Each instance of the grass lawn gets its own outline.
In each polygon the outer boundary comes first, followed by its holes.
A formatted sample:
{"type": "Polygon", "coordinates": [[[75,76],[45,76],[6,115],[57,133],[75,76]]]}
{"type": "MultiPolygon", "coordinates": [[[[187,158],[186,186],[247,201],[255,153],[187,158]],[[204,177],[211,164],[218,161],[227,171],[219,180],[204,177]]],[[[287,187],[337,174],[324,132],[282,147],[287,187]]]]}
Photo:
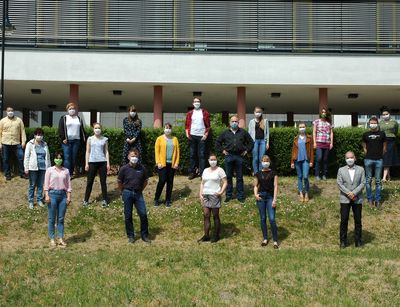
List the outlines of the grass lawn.
{"type": "MultiPolygon", "coordinates": [[[[73,201],[67,212],[66,223],[66,249],[49,249],[47,235],[47,209],[29,210],[26,202],[27,182],[17,177],[10,182],[0,181],[0,306],[49,305],[147,305],[173,305],[177,306],[198,305],[378,305],[395,306],[400,304],[400,181],[393,181],[384,185],[384,209],[380,211],[363,206],[363,239],[365,246],[360,249],[354,248],[352,215],[349,225],[349,248],[339,250],[339,215],[338,192],[335,180],[316,183],[311,180],[311,201],[305,205],[297,201],[295,177],[280,178],[280,194],[278,198],[277,221],[281,248],[275,251],[271,244],[264,248],[260,246],[261,236],[258,213],[251,191],[251,178],[246,178],[246,187],[249,197],[244,205],[234,200],[221,208],[222,238],[220,242],[199,244],[195,241],[202,236],[202,212],[197,197],[200,179],[189,181],[184,177],[176,177],[173,208],[168,209],[164,207],[155,208],[151,205],[157,179],[153,177],[145,191],[152,244],[148,245],[140,240],[128,246],[124,228],[122,205],[115,187],[116,178],[111,176],[108,180],[111,195],[114,199],[109,208],[102,209],[99,202],[93,202],[90,208],[81,208],[86,178],[78,178],[73,181],[73,201]]],[[[98,178],[91,196],[100,199],[98,178]]],[[[139,223],[135,214],[134,225],[138,231],[139,223]]]]}

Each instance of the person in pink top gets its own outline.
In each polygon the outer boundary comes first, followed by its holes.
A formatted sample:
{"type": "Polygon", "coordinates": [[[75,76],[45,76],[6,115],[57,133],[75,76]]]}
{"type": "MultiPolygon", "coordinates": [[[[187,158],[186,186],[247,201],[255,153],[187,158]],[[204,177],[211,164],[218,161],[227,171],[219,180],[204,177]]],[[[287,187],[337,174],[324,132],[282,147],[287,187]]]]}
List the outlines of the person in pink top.
{"type": "Polygon", "coordinates": [[[68,169],[63,167],[63,156],[61,152],[56,152],[54,161],[55,165],[46,170],[44,187],[45,195],[45,201],[48,205],[48,232],[50,240],[50,247],[54,248],[58,245],[60,247],[66,247],[66,244],[64,240],[64,219],[67,207],[71,200],[71,190],[72,192],[70,174],[68,169]],[[57,228],[58,240],[56,244],[55,240],[55,224],[57,220],[57,228]]]}

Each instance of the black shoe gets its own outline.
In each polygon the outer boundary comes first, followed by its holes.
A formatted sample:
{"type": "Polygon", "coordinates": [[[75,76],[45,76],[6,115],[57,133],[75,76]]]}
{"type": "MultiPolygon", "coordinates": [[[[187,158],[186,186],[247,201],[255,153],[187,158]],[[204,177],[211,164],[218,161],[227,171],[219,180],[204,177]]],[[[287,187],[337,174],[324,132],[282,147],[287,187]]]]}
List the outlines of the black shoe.
{"type": "Polygon", "coordinates": [[[340,249],[343,249],[347,247],[347,246],[346,242],[341,241],[343,242],[340,243],[340,249]]]}
{"type": "Polygon", "coordinates": [[[198,243],[202,242],[206,242],[210,241],[210,237],[209,237],[205,235],[204,236],[197,240],[197,242],[200,242],[198,243]]]}
{"type": "Polygon", "coordinates": [[[171,207],[172,203],[171,201],[166,201],[166,207],[169,208],[171,207]]]}
{"type": "Polygon", "coordinates": [[[245,199],[238,199],[238,201],[242,204],[244,204],[245,203],[245,199]]]}
{"type": "Polygon", "coordinates": [[[159,207],[160,205],[159,200],[154,200],[154,207],[159,207]]]}
{"type": "Polygon", "coordinates": [[[219,235],[214,236],[211,240],[211,243],[215,243],[219,241],[220,239],[219,235]]]}
{"type": "Polygon", "coordinates": [[[133,237],[129,237],[128,239],[128,243],[133,244],[135,242],[135,238],[133,237]]]}
{"type": "Polygon", "coordinates": [[[382,209],[382,206],[380,202],[378,200],[377,202],[376,200],[375,205],[377,209],[382,209]]]}
{"type": "Polygon", "coordinates": [[[190,175],[189,173],[188,179],[191,180],[195,178],[196,176],[196,174],[192,173],[190,175]]]}
{"type": "Polygon", "coordinates": [[[11,176],[6,176],[6,180],[9,181],[11,180],[11,176]]]}
{"type": "Polygon", "coordinates": [[[261,246],[264,247],[268,245],[269,241],[270,240],[264,240],[261,242],[261,246]]]}
{"type": "Polygon", "coordinates": [[[224,201],[226,203],[230,202],[232,199],[231,197],[226,197],[224,201]]]}
{"type": "Polygon", "coordinates": [[[364,247],[363,246],[363,245],[362,241],[356,241],[355,243],[355,247],[358,248],[364,247]]]}
{"type": "Polygon", "coordinates": [[[25,174],[23,174],[19,176],[21,177],[19,178],[24,179],[28,179],[28,176],[25,174]]]}
{"type": "Polygon", "coordinates": [[[142,237],[142,239],[145,243],[149,243],[150,245],[151,241],[147,236],[143,236],[145,237],[142,237]]]}

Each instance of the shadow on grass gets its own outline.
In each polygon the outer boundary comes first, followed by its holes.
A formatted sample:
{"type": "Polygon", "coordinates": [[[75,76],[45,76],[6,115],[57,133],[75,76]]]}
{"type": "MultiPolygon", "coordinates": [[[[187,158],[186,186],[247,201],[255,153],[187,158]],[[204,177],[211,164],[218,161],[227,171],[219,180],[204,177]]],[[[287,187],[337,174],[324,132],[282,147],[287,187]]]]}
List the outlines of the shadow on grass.
{"type": "Polygon", "coordinates": [[[159,236],[160,232],[161,234],[163,230],[164,229],[158,226],[154,226],[156,227],[149,227],[149,237],[151,240],[155,240],[158,234],[159,236]]]}
{"type": "MultiPolygon", "coordinates": [[[[375,235],[374,233],[364,230],[362,230],[362,241],[364,245],[368,244],[374,241],[376,236],[375,235]]],[[[348,233],[348,244],[351,245],[355,243],[354,238],[354,230],[348,233]]]]}
{"type": "Polygon", "coordinates": [[[240,230],[238,229],[234,223],[221,223],[221,231],[220,235],[221,239],[223,239],[238,236],[236,235],[240,234],[240,230]]]}
{"type": "Polygon", "coordinates": [[[313,197],[321,196],[322,190],[322,189],[315,184],[311,184],[313,185],[310,185],[310,191],[309,196],[310,194],[310,199],[315,198],[313,197]]]}
{"type": "Polygon", "coordinates": [[[74,235],[66,240],[67,242],[68,243],[73,244],[78,243],[82,243],[87,241],[92,235],[92,229],[89,230],[83,233],[81,233],[74,235]]]}
{"type": "MultiPolygon", "coordinates": [[[[182,188],[174,190],[172,193],[171,201],[177,201],[182,199],[183,198],[189,197],[192,191],[186,183],[182,188]]],[[[198,183],[198,188],[200,185],[200,183],[198,183]]],[[[197,189],[197,186],[196,187],[197,189]]]]}
{"type": "Polygon", "coordinates": [[[121,195],[120,197],[121,192],[117,189],[112,189],[114,190],[108,190],[107,193],[108,201],[110,202],[114,201],[119,200],[121,199],[121,195]]]}
{"type": "Polygon", "coordinates": [[[278,238],[280,242],[283,242],[284,241],[289,237],[290,233],[286,228],[278,226],[278,238]]]}

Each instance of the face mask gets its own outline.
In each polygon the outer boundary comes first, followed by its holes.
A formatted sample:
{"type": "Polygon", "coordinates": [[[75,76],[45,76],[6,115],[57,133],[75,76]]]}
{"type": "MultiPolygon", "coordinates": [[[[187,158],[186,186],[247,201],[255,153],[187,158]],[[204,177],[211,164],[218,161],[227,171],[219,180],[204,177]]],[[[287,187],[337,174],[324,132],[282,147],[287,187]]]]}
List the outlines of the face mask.
{"type": "Polygon", "coordinates": [[[266,169],[267,168],[269,168],[270,164],[270,162],[262,162],[262,167],[266,169]]]}
{"type": "Polygon", "coordinates": [[[193,105],[195,109],[199,109],[201,105],[200,102],[194,102],[193,105]]]}
{"type": "Polygon", "coordinates": [[[351,167],[352,166],[354,165],[355,161],[355,160],[351,158],[347,158],[349,159],[346,159],[346,164],[351,167]]]}
{"type": "Polygon", "coordinates": [[[306,129],[307,128],[299,128],[299,132],[301,133],[305,133],[306,129]]]}
{"type": "Polygon", "coordinates": [[[164,129],[164,134],[168,136],[171,135],[171,129],[166,129],[168,128],[164,129]]]}
{"type": "Polygon", "coordinates": [[[131,157],[130,159],[130,163],[134,164],[138,163],[139,160],[138,157],[131,157]]]}
{"type": "Polygon", "coordinates": [[[101,133],[101,129],[99,128],[95,128],[94,131],[95,135],[100,135],[101,133]]]}
{"type": "Polygon", "coordinates": [[[236,122],[232,122],[230,125],[233,130],[239,129],[238,128],[238,123],[236,122]]]}
{"type": "Polygon", "coordinates": [[[36,141],[41,142],[43,140],[43,136],[41,135],[36,135],[35,138],[36,141]]]}
{"type": "Polygon", "coordinates": [[[328,116],[324,113],[323,113],[321,114],[320,115],[321,118],[325,118],[328,116]]]}
{"type": "Polygon", "coordinates": [[[14,112],[12,111],[8,111],[7,114],[8,117],[11,118],[14,116],[14,112]]]}
{"type": "Polygon", "coordinates": [[[388,114],[389,115],[384,115],[381,117],[385,120],[389,120],[390,119],[390,115],[388,114]]]}
{"type": "Polygon", "coordinates": [[[255,113],[254,113],[256,118],[258,118],[262,116],[262,113],[261,112],[257,112],[255,113]]]}
{"type": "Polygon", "coordinates": [[[371,124],[369,125],[371,129],[376,129],[378,126],[378,124],[371,124]]]}
{"type": "Polygon", "coordinates": [[[213,167],[217,166],[217,160],[210,160],[208,161],[210,166],[213,167]]]}
{"type": "Polygon", "coordinates": [[[69,109],[68,112],[69,115],[71,116],[75,115],[75,109],[69,109]]]}
{"type": "Polygon", "coordinates": [[[63,161],[63,159],[54,159],[54,162],[56,166],[61,166],[63,161]]]}
{"type": "Polygon", "coordinates": [[[136,115],[136,112],[129,112],[130,115],[133,119],[136,115]]]}

